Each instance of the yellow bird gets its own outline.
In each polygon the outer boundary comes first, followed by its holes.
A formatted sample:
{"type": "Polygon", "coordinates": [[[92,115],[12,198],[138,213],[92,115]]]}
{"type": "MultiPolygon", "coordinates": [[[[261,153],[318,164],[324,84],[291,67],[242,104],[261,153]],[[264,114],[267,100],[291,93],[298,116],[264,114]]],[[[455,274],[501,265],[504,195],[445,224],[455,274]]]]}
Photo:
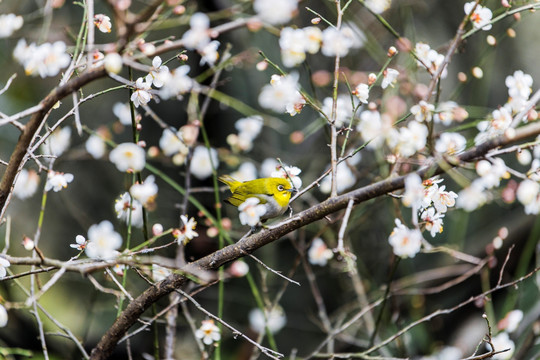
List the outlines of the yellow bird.
{"type": "Polygon", "coordinates": [[[262,221],[282,215],[289,208],[289,203],[292,193],[296,191],[288,180],[283,178],[263,178],[242,182],[235,179],[228,175],[220,176],[218,180],[229,186],[232,196],[224,200],[237,208],[239,206],[251,197],[259,199],[260,204],[264,205],[266,210],[265,214],[260,217],[262,221]]]}

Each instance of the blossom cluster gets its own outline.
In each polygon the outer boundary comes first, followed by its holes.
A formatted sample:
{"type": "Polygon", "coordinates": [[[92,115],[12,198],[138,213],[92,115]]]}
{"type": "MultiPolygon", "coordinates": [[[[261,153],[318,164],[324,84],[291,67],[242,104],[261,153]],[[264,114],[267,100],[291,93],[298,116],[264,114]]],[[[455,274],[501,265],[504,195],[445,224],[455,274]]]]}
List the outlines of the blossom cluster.
{"type": "Polygon", "coordinates": [[[264,108],[280,113],[288,112],[292,117],[301,111],[306,102],[300,91],[300,87],[298,81],[299,77],[297,73],[292,73],[284,76],[276,75],[272,75],[270,83],[264,86],[261,91],[258,98],[259,104],[264,108]]]}
{"type": "Polygon", "coordinates": [[[45,43],[38,45],[32,42],[29,46],[23,38],[18,43],[13,52],[13,56],[24,68],[26,75],[37,76],[38,74],[41,78],[56,76],[61,70],[69,65],[71,61],[70,55],[66,52],[67,48],[66,43],[59,41],[52,43],[45,43]]]}
{"type": "MultiPolygon", "coordinates": [[[[446,191],[446,185],[439,186],[443,179],[430,179],[422,181],[419,175],[414,173],[409,175],[405,179],[405,190],[402,197],[402,201],[403,205],[412,208],[413,216],[418,218],[413,219],[413,222],[419,224],[434,237],[443,231],[443,219],[449,207],[454,207],[458,196],[454,191],[446,191]]],[[[398,256],[405,257],[413,257],[420,251],[423,239],[422,233],[420,228],[408,229],[399,219],[395,219],[396,226],[389,237],[389,241],[393,248],[394,253],[398,256]]]]}
{"type": "Polygon", "coordinates": [[[12,35],[13,33],[21,28],[24,22],[22,17],[14,14],[0,14],[0,38],[6,38],[12,35]]]}
{"type": "Polygon", "coordinates": [[[279,42],[283,64],[288,67],[293,67],[303,63],[306,57],[306,53],[315,54],[320,50],[324,56],[334,57],[336,56],[343,57],[347,55],[351,49],[362,47],[364,40],[364,34],[357,28],[350,25],[346,25],[339,29],[333,27],[329,27],[322,31],[318,27],[310,26],[303,28],[299,28],[285,27],[281,30],[279,42]]]}
{"type": "Polygon", "coordinates": [[[234,151],[242,151],[246,152],[250,151],[253,147],[253,142],[260,133],[263,127],[263,118],[259,115],[254,115],[237,120],[234,127],[238,130],[238,134],[231,134],[227,137],[227,141],[234,151]]]}

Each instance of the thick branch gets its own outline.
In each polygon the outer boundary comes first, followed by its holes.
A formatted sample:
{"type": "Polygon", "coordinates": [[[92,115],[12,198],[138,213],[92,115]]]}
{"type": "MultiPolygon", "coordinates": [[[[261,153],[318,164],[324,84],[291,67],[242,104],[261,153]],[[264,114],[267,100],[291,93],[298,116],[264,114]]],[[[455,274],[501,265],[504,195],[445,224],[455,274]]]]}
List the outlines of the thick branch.
{"type": "MultiPolygon", "coordinates": [[[[279,239],[283,236],[301,227],[321,219],[326,216],[346,208],[350,200],[357,204],[386,194],[393,191],[403,188],[406,175],[389,178],[336,197],[331,198],[300,213],[273,227],[252,235],[196,261],[188,264],[181,270],[187,273],[198,273],[205,270],[215,270],[227,263],[233,261],[250,253],[261,247],[279,239]]],[[[173,274],[161,282],[149,288],[128,305],[111,327],[104,335],[96,347],[92,350],[91,359],[106,359],[112,352],[118,341],[137,320],[148,307],[162,297],[186,283],[187,279],[183,275],[173,274]]],[[[540,123],[534,123],[516,130],[515,136],[509,137],[504,135],[486,142],[462,154],[457,158],[461,162],[470,162],[482,157],[490,150],[540,134],[540,123]]],[[[423,177],[442,173],[443,169],[436,166],[423,168],[416,172],[423,177]]]]}

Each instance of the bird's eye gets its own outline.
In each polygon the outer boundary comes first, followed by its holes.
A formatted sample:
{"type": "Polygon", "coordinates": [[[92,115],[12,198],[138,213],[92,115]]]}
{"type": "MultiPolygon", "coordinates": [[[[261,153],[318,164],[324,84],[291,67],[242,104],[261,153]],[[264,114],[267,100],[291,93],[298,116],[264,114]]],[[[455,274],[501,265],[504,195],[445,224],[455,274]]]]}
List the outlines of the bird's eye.
{"type": "Polygon", "coordinates": [[[284,190],[284,186],[282,185],[278,185],[277,189],[279,190],[277,191],[283,191],[284,190]]]}

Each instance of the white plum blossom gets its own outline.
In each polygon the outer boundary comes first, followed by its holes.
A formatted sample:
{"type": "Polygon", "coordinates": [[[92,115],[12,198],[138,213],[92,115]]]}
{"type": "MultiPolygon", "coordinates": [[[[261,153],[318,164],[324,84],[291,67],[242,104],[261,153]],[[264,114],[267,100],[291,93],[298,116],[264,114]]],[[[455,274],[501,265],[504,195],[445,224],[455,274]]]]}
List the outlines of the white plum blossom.
{"type": "MultiPolygon", "coordinates": [[[[337,170],[336,176],[337,186],[337,192],[342,193],[353,186],[357,180],[355,175],[351,169],[346,162],[342,162],[337,165],[336,171],[337,170]]],[[[321,181],[319,189],[322,193],[329,194],[331,191],[331,176],[327,176],[321,181]]],[[[360,153],[356,154],[360,156],[360,153]]]]}
{"type": "Polygon", "coordinates": [[[322,39],[322,32],[318,27],[310,26],[308,27],[296,29],[291,27],[286,27],[281,30],[279,42],[283,64],[288,67],[293,67],[302,63],[306,57],[306,53],[314,54],[318,52],[320,48],[322,39]]]}
{"type": "Polygon", "coordinates": [[[240,135],[238,136],[246,136],[252,140],[256,138],[260,133],[263,127],[263,118],[259,115],[256,115],[240,119],[235,122],[235,127],[238,131],[240,135]]]}
{"type": "Polygon", "coordinates": [[[479,4],[477,5],[472,14],[471,13],[476,3],[475,0],[464,4],[464,10],[465,14],[470,15],[470,19],[472,23],[474,28],[481,29],[485,31],[489,30],[493,27],[490,23],[493,15],[490,9],[479,4]]]}
{"type": "Polygon", "coordinates": [[[154,281],[158,282],[163,280],[171,274],[171,270],[165,267],[156,264],[152,264],[152,277],[154,281]]]}
{"type": "Polygon", "coordinates": [[[333,251],[327,247],[327,246],[321,238],[315,238],[312,243],[307,253],[309,262],[313,265],[325,266],[329,260],[333,257],[333,251]]]}
{"type": "Polygon", "coordinates": [[[181,215],[180,217],[183,224],[182,228],[180,228],[178,233],[175,234],[178,244],[183,244],[185,245],[195,237],[199,236],[195,229],[197,224],[196,220],[192,217],[188,219],[187,215],[181,215]]]}
{"type": "Polygon", "coordinates": [[[354,34],[350,28],[345,28],[337,29],[333,27],[327,27],[322,33],[322,45],[321,50],[322,54],[329,57],[333,57],[337,56],[342,57],[346,56],[351,48],[355,46],[355,41],[354,34]]]}
{"type": "Polygon", "coordinates": [[[525,205],[524,210],[525,214],[530,215],[538,215],[536,214],[540,213],[540,196],[539,196],[531,202],[529,204],[525,205]]]}
{"type": "Polygon", "coordinates": [[[501,178],[507,179],[510,175],[504,162],[501,158],[496,158],[491,161],[485,160],[481,160],[476,163],[476,172],[480,177],[479,181],[486,189],[490,189],[499,186],[501,178]]]}
{"type": "Polygon", "coordinates": [[[456,155],[464,151],[466,147],[466,138],[460,134],[455,132],[443,132],[440,136],[436,141],[435,146],[436,151],[441,154],[456,155]]]}
{"type": "Polygon", "coordinates": [[[441,123],[446,126],[449,126],[456,118],[456,112],[463,109],[459,107],[457,103],[453,101],[446,101],[438,104],[438,105],[433,116],[434,123],[441,123]]]}
{"type": "Polygon", "coordinates": [[[159,141],[159,146],[163,152],[164,156],[171,156],[175,155],[179,153],[184,155],[188,155],[189,149],[184,142],[182,136],[182,131],[177,131],[176,133],[171,130],[167,128],[166,130],[165,128],[159,141]]]}
{"type": "Polygon", "coordinates": [[[71,128],[67,127],[59,128],[53,131],[50,135],[44,142],[41,147],[42,153],[52,155],[57,157],[61,155],[69,148],[71,140],[71,128]]]}
{"type": "Polygon", "coordinates": [[[7,325],[8,321],[8,316],[7,311],[3,305],[0,305],[0,327],[4,327],[7,325]]]}
{"type": "Polygon", "coordinates": [[[123,60],[120,54],[116,53],[117,52],[113,52],[106,55],[105,55],[103,60],[104,66],[107,72],[110,73],[116,74],[120,73],[121,70],[123,65],[123,60]]]}
{"type": "Polygon", "coordinates": [[[98,135],[92,134],[87,140],[85,143],[85,148],[88,153],[95,159],[97,159],[101,158],[105,155],[106,149],[106,145],[102,138],[98,135]]]}
{"type": "Polygon", "coordinates": [[[359,83],[356,87],[353,92],[353,96],[354,95],[359,99],[361,103],[366,104],[368,103],[369,93],[369,85],[368,85],[364,83],[359,83]]]}
{"type": "Polygon", "coordinates": [[[94,15],[94,25],[103,33],[110,33],[111,31],[112,26],[110,17],[106,15],[102,14],[98,14],[94,15]]]}
{"type": "Polygon", "coordinates": [[[217,152],[214,148],[207,149],[205,146],[199,145],[194,149],[192,158],[191,163],[190,171],[197,179],[202,180],[207,178],[212,175],[213,170],[218,168],[219,162],[217,152]]]}
{"type": "Polygon", "coordinates": [[[138,201],[132,198],[128,192],[124,192],[120,197],[115,200],[115,211],[117,214],[117,218],[123,221],[128,225],[130,224],[135,227],[140,228],[142,227],[144,222],[143,217],[143,208],[142,204],[138,201]]]}
{"type": "Polygon", "coordinates": [[[158,192],[158,187],[155,182],[155,178],[153,175],[149,175],[142,184],[137,182],[131,186],[129,191],[132,197],[138,201],[144,206],[148,206],[148,205],[153,203],[156,196],[158,192]]]}
{"type": "Polygon", "coordinates": [[[85,249],[85,253],[89,258],[103,260],[111,260],[117,257],[119,254],[117,250],[122,246],[122,238],[120,234],[115,231],[111,221],[105,220],[97,224],[92,225],[88,230],[88,242],[85,249]]]}
{"type": "MultiPolygon", "coordinates": [[[[515,344],[510,338],[507,332],[504,331],[491,338],[492,343],[495,351],[499,351],[509,349],[508,351],[502,352],[497,354],[492,357],[492,359],[497,360],[507,360],[511,359],[515,351],[515,344]]],[[[487,343],[488,350],[492,350],[490,345],[487,343]]]]}
{"type": "Polygon", "coordinates": [[[436,211],[435,207],[430,207],[421,213],[421,218],[424,223],[426,230],[430,232],[431,236],[434,237],[439,233],[442,233],[443,229],[443,219],[445,215],[441,213],[436,211]]]}
{"type": "Polygon", "coordinates": [[[57,172],[53,171],[48,171],[47,181],[45,187],[45,191],[50,191],[51,189],[55,192],[57,192],[68,187],[68,183],[72,182],[74,178],[73,174],[57,172]]]}
{"type": "Polygon", "coordinates": [[[456,203],[456,199],[459,196],[455,192],[451,191],[445,191],[446,186],[437,187],[431,198],[434,206],[436,210],[440,213],[446,213],[448,207],[454,207],[456,203]]]}
{"type": "Polygon", "coordinates": [[[387,140],[388,145],[392,148],[394,153],[405,157],[409,157],[413,155],[418,151],[423,149],[426,144],[428,132],[427,126],[416,121],[410,121],[406,127],[402,127],[398,129],[391,129],[390,134],[387,140]]]}
{"type": "Polygon", "coordinates": [[[537,156],[537,151],[536,148],[534,152],[535,154],[535,158],[531,163],[531,165],[530,170],[526,173],[528,173],[531,180],[538,181],[540,182],[540,156],[537,156]]]}
{"type": "Polygon", "coordinates": [[[292,109],[295,109],[298,105],[302,106],[305,101],[299,91],[298,77],[298,73],[293,73],[283,76],[273,75],[269,84],[265,85],[262,89],[258,99],[259,103],[262,107],[279,113],[283,113],[292,109]]]}
{"type": "Polygon", "coordinates": [[[94,50],[91,57],[90,66],[92,68],[96,68],[101,66],[104,65],[104,61],[105,55],[101,52],[97,50],[94,50]]]}
{"type": "Polygon", "coordinates": [[[243,162],[240,166],[237,171],[231,173],[231,177],[238,180],[239,181],[246,181],[253,180],[257,178],[257,172],[256,168],[254,164],[250,162],[243,162]]]}
{"type": "Polygon", "coordinates": [[[194,85],[194,81],[187,75],[191,68],[187,65],[183,65],[170,72],[165,72],[159,73],[159,76],[164,85],[159,91],[159,96],[164,99],[175,97],[180,99],[182,95],[186,93],[192,89],[194,85]]]}
{"type": "Polygon", "coordinates": [[[210,66],[214,66],[219,57],[218,48],[220,44],[220,42],[216,40],[213,40],[205,46],[199,49],[198,52],[201,56],[200,65],[208,64],[210,66]]]}
{"type": "Polygon", "coordinates": [[[162,60],[159,56],[155,56],[152,61],[152,66],[150,70],[149,75],[151,76],[153,85],[157,88],[161,88],[164,84],[162,79],[167,75],[162,75],[169,72],[169,70],[167,66],[162,64],[162,60]]]}
{"type": "Polygon", "coordinates": [[[251,329],[260,334],[265,333],[267,327],[271,334],[276,333],[282,329],[286,324],[287,320],[285,313],[282,307],[278,305],[272,308],[270,312],[266,311],[266,315],[262,310],[258,308],[254,309],[249,312],[249,321],[251,329]]]}
{"type": "Polygon", "coordinates": [[[530,165],[533,159],[532,153],[527,149],[520,149],[520,151],[516,152],[516,157],[518,161],[521,165],[530,165]]]}
{"type": "Polygon", "coordinates": [[[507,332],[508,333],[513,333],[518,327],[523,319],[524,315],[523,311],[518,309],[511,311],[507,313],[505,317],[499,321],[498,326],[499,330],[503,330],[507,332]]]}
{"type": "Polygon", "coordinates": [[[322,31],[317,27],[313,26],[309,26],[302,29],[304,34],[303,46],[305,51],[311,54],[315,54],[320,50],[322,39],[322,31]]]}
{"type": "Polygon", "coordinates": [[[537,201],[538,196],[540,192],[540,184],[537,182],[529,179],[525,179],[520,183],[516,193],[516,198],[522,205],[526,206],[532,203],[537,201]]]}
{"type": "Polygon", "coordinates": [[[149,74],[145,78],[139,77],[136,81],[135,85],[135,89],[131,96],[130,100],[131,100],[137,109],[140,105],[146,105],[152,98],[152,94],[150,93],[151,87],[153,80],[152,76],[149,74]]]}
{"type": "Polygon", "coordinates": [[[384,70],[383,75],[383,79],[381,83],[381,88],[385,89],[389,86],[393,87],[395,82],[397,81],[397,77],[399,76],[399,71],[392,68],[388,68],[384,70]]]}
{"type": "Polygon", "coordinates": [[[298,4],[298,0],[255,0],[253,3],[253,7],[255,12],[259,17],[263,21],[267,22],[273,25],[277,25],[286,23],[290,21],[297,11],[298,4]]]}
{"type": "Polygon", "coordinates": [[[292,186],[298,189],[302,186],[302,181],[299,175],[301,173],[301,169],[297,167],[293,166],[278,166],[270,175],[270,177],[283,178],[289,180],[290,183],[292,181],[292,186]]]}
{"type": "Polygon", "coordinates": [[[120,144],[111,151],[109,155],[109,159],[116,167],[119,171],[124,172],[132,171],[137,172],[141,171],[144,167],[146,163],[145,152],[141,147],[133,143],[129,142],[120,144]]]}
{"type": "Polygon", "coordinates": [[[192,15],[190,21],[190,29],[184,33],[182,37],[183,43],[186,48],[191,50],[200,49],[204,48],[210,41],[209,30],[210,24],[210,20],[208,16],[203,13],[197,12],[192,15]]]}
{"type": "Polygon", "coordinates": [[[512,110],[508,104],[500,108],[493,111],[489,120],[478,122],[477,127],[480,132],[476,136],[474,140],[476,146],[486,141],[495,137],[503,134],[511,125],[513,120],[512,115],[512,110]]]}
{"type": "Polygon", "coordinates": [[[532,89],[533,79],[531,75],[525,74],[522,70],[518,70],[513,73],[513,75],[506,76],[505,80],[505,84],[508,88],[509,96],[514,97],[518,97],[526,99],[531,95],[532,89]]]}
{"type": "Polygon", "coordinates": [[[430,104],[423,100],[422,99],[419,103],[411,107],[410,111],[414,116],[416,121],[421,122],[427,122],[431,121],[433,113],[435,109],[434,105],[430,104]]]}
{"type": "Polygon", "coordinates": [[[242,225],[248,225],[252,227],[256,226],[260,222],[260,218],[266,213],[266,209],[265,205],[261,204],[259,199],[254,197],[248,197],[243,203],[238,206],[239,214],[240,221],[242,225]]]}
{"type": "Polygon", "coordinates": [[[281,57],[284,65],[288,67],[293,67],[300,64],[305,60],[306,56],[305,44],[306,38],[303,29],[297,29],[290,27],[286,27],[281,30],[279,42],[280,47],[281,51],[281,57]]]}
{"type": "Polygon", "coordinates": [[[425,188],[419,175],[415,173],[411,173],[405,178],[404,183],[404,188],[405,190],[401,199],[404,206],[408,207],[412,207],[417,210],[424,206],[425,202],[425,188]]]}
{"type": "Polygon", "coordinates": [[[261,164],[260,173],[261,177],[272,177],[272,173],[280,168],[281,165],[279,163],[275,158],[266,158],[261,164]]]}
{"type": "Polygon", "coordinates": [[[418,359],[420,360],[459,360],[463,358],[463,354],[462,350],[454,346],[444,346],[444,347],[432,354],[427,356],[423,356],[418,359]]]}
{"type": "Polygon", "coordinates": [[[9,261],[3,257],[0,257],[0,279],[4,278],[6,276],[7,272],[6,268],[10,266],[11,265],[9,261]]]}
{"type": "MultiPolygon", "coordinates": [[[[341,94],[337,96],[336,116],[334,125],[339,128],[345,125],[349,125],[351,121],[353,114],[353,104],[350,97],[347,95],[341,94]]],[[[329,119],[331,118],[333,99],[332,97],[326,97],[323,101],[321,110],[326,114],[329,119]]]]}
{"type": "MultiPolygon", "coordinates": [[[[420,42],[415,45],[415,52],[418,58],[417,65],[421,67],[426,67],[426,69],[431,75],[435,75],[439,68],[444,62],[444,55],[439,53],[435,50],[430,48],[428,44],[420,42]]],[[[446,78],[447,74],[447,67],[445,67],[441,74],[441,78],[446,78]]]]}
{"type": "Polygon", "coordinates": [[[34,195],[37,190],[40,180],[40,178],[36,171],[32,169],[30,170],[22,169],[18,175],[14,187],[13,194],[20,199],[25,199],[30,197],[34,195]]]}
{"type": "Polygon", "coordinates": [[[210,319],[206,320],[203,320],[200,328],[195,331],[195,336],[203,341],[204,345],[210,345],[214,343],[214,342],[218,342],[221,338],[220,331],[218,327],[214,324],[214,320],[210,319]]]}
{"type": "Polygon", "coordinates": [[[484,205],[489,199],[484,187],[479,182],[475,180],[470,185],[459,192],[456,204],[457,207],[463,209],[468,212],[474,211],[484,205]]]}
{"type": "Polygon", "coordinates": [[[87,241],[85,237],[81,235],[77,235],[75,241],[77,241],[73,244],[70,244],[70,247],[75,249],[81,251],[85,249],[87,244],[87,241]]]}
{"type": "Polygon", "coordinates": [[[393,249],[394,254],[397,256],[405,258],[405,257],[409,257],[413,258],[420,251],[422,243],[423,238],[420,230],[416,229],[410,229],[403,225],[399,219],[395,219],[395,223],[396,225],[393,230],[389,237],[389,242],[393,249]]]}
{"type": "Polygon", "coordinates": [[[393,121],[389,116],[382,117],[379,111],[375,110],[367,110],[360,113],[360,120],[356,128],[362,138],[363,141],[368,142],[367,148],[374,150],[379,148],[385,140],[387,134],[391,133],[391,130],[393,126],[393,121]]]}
{"type": "Polygon", "coordinates": [[[0,38],[5,38],[11,36],[13,33],[21,28],[23,24],[23,18],[14,14],[10,13],[11,14],[0,14],[0,38]]]}
{"type": "Polygon", "coordinates": [[[62,69],[68,66],[71,60],[70,56],[66,53],[67,47],[65,43],[61,41],[58,41],[54,43],[44,43],[38,46],[34,43],[27,45],[25,39],[20,39],[14,51],[13,56],[25,69],[26,75],[37,76],[38,74],[41,78],[56,76],[60,71],[62,69]]]}
{"type": "Polygon", "coordinates": [[[380,14],[390,8],[392,0],[365,0],[364,3],[366,7],[372,11],[377,14],[380,14]]]}
{"type": "Polygon", "coordinates": [[[245,261],[239,260],[235,260],[230,266],[227,270],[227,271],[231,276],[236,277],[242,277],[246,275],[249,271],[249,266],[245,261]]]}
{"type": "Polygon", "coordinates": [[[118,102],[114,104],[113,109],[113,113],[119,120],[122,125],[126,125],[127,126],[132,124],[131,112],[129,104],[118,102]]]}

